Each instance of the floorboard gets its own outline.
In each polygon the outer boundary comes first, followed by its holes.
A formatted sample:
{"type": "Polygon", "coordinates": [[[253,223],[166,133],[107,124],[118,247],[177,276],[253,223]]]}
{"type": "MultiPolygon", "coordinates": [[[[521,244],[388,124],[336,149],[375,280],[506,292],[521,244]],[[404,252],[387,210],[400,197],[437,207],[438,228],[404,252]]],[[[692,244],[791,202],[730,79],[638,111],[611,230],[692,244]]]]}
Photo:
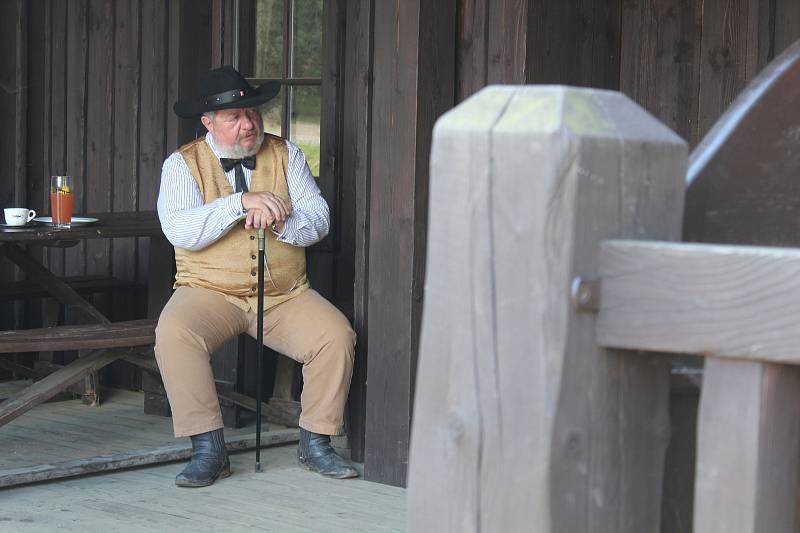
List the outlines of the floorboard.
{"type": "MultiPolygon", "coordinates": [[[[206,488],[182,489],[174,486],[174,477],[183,468],[184,462],[138,468],[16,487],[0,490],[0,532],[41,533],[56,531],[111,531],[115,533],[142,532],[271,531],[284,533],[315,532],[337,533],[402,532],[406,526],[406,494],[404,489],[358,480],[331,480],[300,468],[295,462],[296,445],[284,445],[261,450],[262,473],[254,473],[254,451],[241,452],[231,455],[233,475],[206,488]]],[[[0,429],[0,468],[13,468],[175,443],[170,419],[142,414],[142,393],[127,391],[103,391],[101,407],[89,407],[76,400],[44,403],[0,429]]],[[[226,437],[253,434],[254,425],[226,431],[226,437]]],[[[284,426],[263,424],[264,431],[284,426]]]]}

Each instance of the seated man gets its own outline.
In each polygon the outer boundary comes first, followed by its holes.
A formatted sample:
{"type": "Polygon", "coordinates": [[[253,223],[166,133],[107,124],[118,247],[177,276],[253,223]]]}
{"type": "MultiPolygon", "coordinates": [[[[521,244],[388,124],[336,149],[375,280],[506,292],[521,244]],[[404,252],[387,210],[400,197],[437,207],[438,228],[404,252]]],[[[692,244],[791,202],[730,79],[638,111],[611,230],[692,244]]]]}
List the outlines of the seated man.
{"type": "Polygon", "coordinates": [[[256,338],[257,310],[257,228],[267,228],[263,344],[302,363],[304,384],[301,400],[299,463],[307,468],[333,478],[357,477],[357,471],[333,451],[329,436],[342,432],[344,409],[352,374],[355,334],[343,314],[310,287],[306,275],[304,248],[322,239],[329,230],[329,212],[301,151],[292,143],[264,132],[258,106],[277,96],[280,84],[271,81],[254,89],[237,71],[227,66],[207,72],[199,82],[199,97],[179,100],[173,110],[183,118],[200,116],[208,131],[205,136],[183,146],[165,160],[163,167],[157,208],[163,232],[175,247],[177,273],[174,293],[161,313],[156,331],[155,353],[172,411],[175,437],[191,436],[193,452],[190,463],[176,478],[176,484],[183,487],[206,486],[231,473],[224,442],[223,424],[209,356],[230,338],[244,332],[256,338]]]}

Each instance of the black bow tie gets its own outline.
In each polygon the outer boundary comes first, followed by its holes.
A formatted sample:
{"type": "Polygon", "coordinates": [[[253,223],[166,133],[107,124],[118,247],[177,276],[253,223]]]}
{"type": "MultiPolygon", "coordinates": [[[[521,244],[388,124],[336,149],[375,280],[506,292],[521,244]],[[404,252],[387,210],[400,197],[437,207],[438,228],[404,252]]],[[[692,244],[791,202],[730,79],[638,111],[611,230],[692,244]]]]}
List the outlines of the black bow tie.
{"type": "Polygon", "coordinates": [[[249,156],[240,159],[220,158],[221,164],[225,172],[229,172],[231,170],[237,165],[241,165],[248,169],[253,170],[256,164],[256,160],[254,156],[249,156]]]}

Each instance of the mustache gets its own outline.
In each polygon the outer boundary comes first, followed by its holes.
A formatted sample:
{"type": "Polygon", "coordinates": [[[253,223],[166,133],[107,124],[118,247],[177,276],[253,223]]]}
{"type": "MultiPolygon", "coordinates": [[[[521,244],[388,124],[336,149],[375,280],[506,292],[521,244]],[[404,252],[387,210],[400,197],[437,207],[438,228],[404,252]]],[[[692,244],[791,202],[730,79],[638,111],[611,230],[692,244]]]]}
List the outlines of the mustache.
{"type": "Polygon", "coordinates": [[[252,147],[248,148],[241,146],[240,142],[249,136],[239,138],[233,145],[226,145],[222,143],[214,136],[214,142],[221,156],[231,158],[239,158],[254,155],[259,151],[264,139],[264,131],[254,132],[252,133],[257,137],[252,147]]]}

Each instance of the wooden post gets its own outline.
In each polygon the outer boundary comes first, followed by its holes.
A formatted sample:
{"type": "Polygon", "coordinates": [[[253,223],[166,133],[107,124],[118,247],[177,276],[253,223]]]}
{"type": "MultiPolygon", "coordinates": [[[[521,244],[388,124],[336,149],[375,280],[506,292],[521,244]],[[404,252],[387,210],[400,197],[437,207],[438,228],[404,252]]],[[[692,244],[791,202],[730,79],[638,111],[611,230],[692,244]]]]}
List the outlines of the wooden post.
{"type": "Polygon", "coordinates": [[[599,242],[613,236],[674,240],[680,237],[687,146],[680,138],[619,93],[558,87],[490,87],[467,100],[436,123],[431,162],[428,263],[409,473],[409,531],[553,531],[633,532],[658,531],[663,462],[668,435],[668,371],[662,362],[647,356],[636,357],[596,347],[593,314],[578,312],[569,299],[573,278],[597,276],[599,242]]]}
{"type": "Polygon", "coordinates": [[[800,463],[800,367],[747,361],[735,362],[708,358],[701,396],[698,429],[697,469],[695,491],[694,531],[706,533],[748,533],[797,531],[798,470],[800,463]]]}
{"type": "Polygon", "coordinates": [[[342,294],[346,283],[351,283],[353,295],[353,326],[358,336],[353,373],[348,401],[347,424],[348,442],[353,460],[363,463],[365,450],[367,357],[368,353],[367,318],[368,286],[370,143],[371,111],[372,43],[374,29],[371,23],[374,0],[359,0],[347,2],[346,25],[346,46],[344,70],[344,93],[348,95],[343,102],[341,155],[342,175],[341,218],[341,258],[351,252],[353,265],[343,262],[336,269],[342,294]]]}
{"type": "Polygon", "coordinates": [[[367,288],[366,319],[368,345],[365,453],[365,476],[368,480],[402,486],[406,484],[412,405],[421,318],[427,222],[429,153],[434,120],[453,105],[454,85],[455,0],[405,0],[397,3],[375,1],[372,11],[374,34],[369,170],[369,221],[367,250],[368,277],[358,288],[367,288]]]}

